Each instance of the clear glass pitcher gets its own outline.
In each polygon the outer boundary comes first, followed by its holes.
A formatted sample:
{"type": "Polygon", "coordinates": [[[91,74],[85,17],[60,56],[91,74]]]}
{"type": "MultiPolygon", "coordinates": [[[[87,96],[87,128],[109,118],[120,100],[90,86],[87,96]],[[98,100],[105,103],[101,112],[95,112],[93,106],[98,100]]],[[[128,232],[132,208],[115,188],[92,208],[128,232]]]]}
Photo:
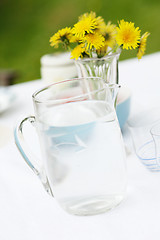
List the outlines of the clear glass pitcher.
{"type": "Polygon", "coordinates": [[[29,116],[22,120],[17,126],[15,130],[15,142],[26,162],[39,177],[47,192],[50,193],[67,212],[78,215],[90,215],[104,212],[114,207],[120,203],[124,197],[126,189],[126,176],[125,153],[124,146],[119,125],[114,108],[114,103],[119,85],[107,85],[101,78],[79,78],[77,79],[67,80],[53,84],[40,90],[33,94],[33,101],[35,112],[35,116],[29,116]],[[24,139],[23,131],[27,122],[31,123],[36,129],[38,133],[42,154],[42,167],[39,166],[28,149],[24,139]]]}
{"type": "Polygon", "coordinates": [[[160,171],[160,108],[155,107],[157,108],[150,109],[137,114],[128,121],[128,127],[129,127],[133,142],[133,146],[137,156],[147,168],[151,171],[160,171]]]}

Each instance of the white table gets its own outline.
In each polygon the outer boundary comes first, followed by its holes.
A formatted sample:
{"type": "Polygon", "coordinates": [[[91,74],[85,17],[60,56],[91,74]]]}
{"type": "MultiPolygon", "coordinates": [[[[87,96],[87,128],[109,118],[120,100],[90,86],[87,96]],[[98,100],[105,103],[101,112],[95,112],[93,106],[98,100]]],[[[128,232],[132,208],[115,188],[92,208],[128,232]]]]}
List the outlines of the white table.
{"type": "MultiPolygon", "coordinates": [[[[34,91],[43,86],[42,80],[39,80],[13,86],[12,88],[17,94],[19,101],[8,111],[0,115],[0,131],[6,133],[6,139],[0,147],[0,240],[60,240],[136,240],[160,240],[160,229],[159,225],[160,219],[160,173],[154,173],[150,172],[143,166],[138,158],[133,153],[129,155],[127,159],[128,175],[128,187],[126,199],[116,208],[104,214],[94,216],[84,217],[73,216],[66,213],[59,207],[54,198],[51,198],[44,190],[39,180],[28,167],[19,153],[14,143],[13,134],[13,128],[17,121],[25,116],[33,113],[32,101],[31,96],[34,91]]],[[[133,59],[120,62],[120,83],[128,85],[132,92],[132,98],[131,115],[149,106],[154,106],[160,99],[160,76],[159,72],[160,60],[160,52],[146,56],[141,60],[133,59]]],[[[128,129],[124,127],[124,135],[127,134],[128,129]]]]}

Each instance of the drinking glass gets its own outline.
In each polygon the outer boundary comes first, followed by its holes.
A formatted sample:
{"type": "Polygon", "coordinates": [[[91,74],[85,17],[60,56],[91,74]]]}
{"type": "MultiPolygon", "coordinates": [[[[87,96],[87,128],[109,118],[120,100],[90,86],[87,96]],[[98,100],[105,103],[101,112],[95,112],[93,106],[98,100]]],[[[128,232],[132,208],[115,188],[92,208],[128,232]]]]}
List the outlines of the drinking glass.
{"type": "Polygon", "coordinates": [[[127,123],[130,130],[133,142],[133,146],[136,154],[143,164],[151,171],[160,171],[160,166],[158,163],[158,157],[157,153],[159,153],[158,146],[160,147],[158,139],[159,139],[158,134],[159,136],[158,125],[158,124],[160,120],[160,108],[156,106],[156,108],[149,109],[145,111],[142,111],[131,118],[129,119],[127,123]]]}

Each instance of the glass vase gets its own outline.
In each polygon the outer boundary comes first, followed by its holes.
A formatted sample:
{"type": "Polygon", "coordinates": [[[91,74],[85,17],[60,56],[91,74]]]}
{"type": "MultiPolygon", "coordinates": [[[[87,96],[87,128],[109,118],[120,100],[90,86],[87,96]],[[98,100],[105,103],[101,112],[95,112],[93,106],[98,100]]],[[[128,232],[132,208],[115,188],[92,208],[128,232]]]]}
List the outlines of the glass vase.
{"type": "Polygon", "coordinates": [[[107,55],[101,58],[87,58],[79,59],[75,61],[76,67],[77,67],[78,77],[100,77],[105,80],[106,83],[117,84],[119,83],[118,74],[118,64],[119,58],[121,51],[122,50],[118,49],[117,52],[107,55]]]}

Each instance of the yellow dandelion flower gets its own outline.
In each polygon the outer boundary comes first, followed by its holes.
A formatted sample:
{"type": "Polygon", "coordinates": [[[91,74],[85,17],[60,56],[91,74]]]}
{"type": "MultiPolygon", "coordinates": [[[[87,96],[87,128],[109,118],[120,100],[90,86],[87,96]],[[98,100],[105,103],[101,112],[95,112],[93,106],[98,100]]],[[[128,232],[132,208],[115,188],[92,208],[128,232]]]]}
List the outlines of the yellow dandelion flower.
{"type": "Polygon", "coordinates": [[[82,20],[88,17],[90,17],[96,24],[96,28],[94,30],[99,33],[101,34],[103,32],[106,25],[103,18],[101,16],[97,17],[96,18],[96,13],[91,11],[90,13],[86,13],[80,16],[79,19],[80,20],[82,20]]]}
{"type": "Polygon", "coordinates": [[[97,26],[96,30],[95,31],[103,35],[103,34],[105,30],[106,25],[103,18],[100,16],[95,19],[97,26]]]}
{"type": "Polygon", "coordinates": [[[80,21],[86,18],[91,17],[93,19],[97,18],[96,17],[96,13],[91,11],[90,13],[85,13],[79,17],[79,21],[80,21]]]}
{"type": "Polygon", "coordinates": [[[78,37],[74,35],[73,35],[70,40],[70,43],[78,43],[82,42],[82,38],[78,37]]]}
{"type": "Polygon", "coordinates": [[[138,59],[141,59],[145,52],[146,48],[147,37],[151,34],[147,32],[143,34],[140,40],[140,42],[138,46],[138,51],[137,55],[138,59]]]}
{"type": "Polygon", "coordinates": [[[73,34],[76,34],[74,35],[81,38],[83,37],[87,34],[89,33],[93,33],[93,30],[97,27],[97,23],[96,23],[95,19],[94,19],[89,15],[83,15],[80,19],[80,21],[74,25],[73,30],[72,28],[73,34]]]}
{"type": "Polygon", "coordinates": [[[105,26],[104,30],[103,35],[105,39],[105,44],[110,47],[112,48],[115,44],[116,42],[116,36],[117,32],[116,25],[112,24],[110,23],[112,22],[107,22],[109,23],[105,26]]]}
{"type": "Polygon", "coordinates": [[[85,51],[85,46],[83,43],[78,45],[72,50],[71,55],[71,59],[76,59],[76,60],[80,57],[84,57],[82,55],[85,51]]]}
{"type": "Polygon", "coordinates": [[[70,27],[65,27],[67,28],[64,28],[60,30],[56,33],[50,38],[50,45],[55,47],[56,49],[60,43],[69,44],[70,40],[72,37],[73,36],[72,31],[70,27]]]}
{"type": "Polygon", "coordinates": [[[119,27],[117,27],[117,33],[116,38],[118,45],[122,46],[124,50],[125,49],[134,49],[138,47],[138,44],[140,40],[140,32],[139,27],[135,28],[134,23],[130,22],[126,22],[123,20],[121,20],[119,24],[119,27]]]}
{"type": "Polygon", "coordinates": [[[84,42],[85,40],[87,44],[86,48],[88,49],[92,49],[93,48],[98,49],[103,46],[104,46],[104,42],[105,40],[103,36],[97,33],[92,33],[94,34],[90,33],[92,34],[87,34],[84,39],[84,42]]]}

